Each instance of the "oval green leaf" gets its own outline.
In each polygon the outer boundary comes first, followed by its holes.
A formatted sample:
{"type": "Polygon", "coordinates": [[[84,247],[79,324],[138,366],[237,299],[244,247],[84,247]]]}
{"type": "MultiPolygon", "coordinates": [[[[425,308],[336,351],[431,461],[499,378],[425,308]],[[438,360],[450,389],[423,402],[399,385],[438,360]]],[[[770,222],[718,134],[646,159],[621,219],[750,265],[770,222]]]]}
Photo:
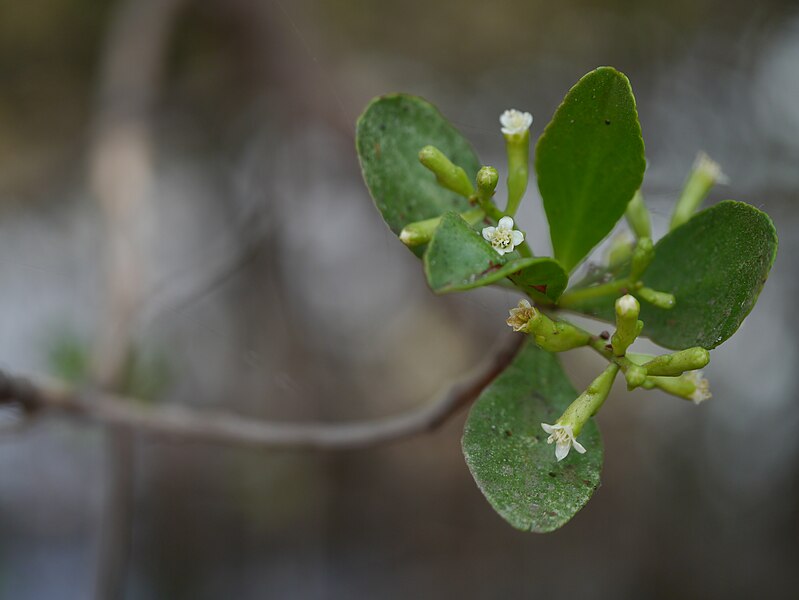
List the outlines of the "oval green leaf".
{"type": "MultiPolygon", "coordinates": [[[[359,118],[356,127],[356,147],[364,179],[377,208],[392,231],[397,234],[409,223],[436,217],[449,210],[464,211],[471,208],[467,199],[440,186],[433,174],[420,164],[418,157],[419,151],[428,144],[437,147],[455,164],[463,168],[473,181],[480,166],[476,155],[469,143],[441,114],[433,105],[418,97],[402,94],[393,94],[374,99],[359,118]]],[[[424,248],[411,248],[419,256],[424,248]]]]}
{"type": "Polygon", "coordinates": [[[610,67],[602,67],[587,74],[569,91],[537,143],[535,164],[540,191],[549,223],[555,258],[570,272],[608,234],[623,215],[626,207],[641,184],[645,168],[644,146],[634,98],[628,79],[621,73],[610,67]]]}
{"type": "Polygon", "coordinates": [[[562,291],[563,282],[560,278],[564,276],[563,271],[553,270],[549,263],[554,261],[544,258],[519,258],[515,252],[500,256],[488,242],[459,215],[453,211],[444,214],[424,255],[424,268],[429,286],[435,293],[440,294],[471,289],[491,284],[511,275],[520,276],[525,273],[528,279],[537,283],[545,291],[551,288],[552,292],[562,291]]]}
{"type": "MultiPolygon", "coordinates": [[[[775,228],[769,216],[748,204],[727,200],[696,214],[693,218],[661,239],[655,246],[655,258],[641,279],[650,288],[675,294],[677,304],[670,310],[660,309],[641,301],[641,319],[644,323],[643,334],[662,346],[672,349],[681,349],[696,346],[712,349],[731,337],[754,306],[776,257],[778,242],[775,228]]],[[[569,308],[610,321],[614,318],[613,306],[614,299],[606,297],[585,302],[569,308]]]]}
{"type": "Polygon", "coordinates": [[[568,283],[568,275],[560,264],[554,259],[544,257],[532,259],[530,265],[517,272],[510,275],[509,279],[519,288],[538,302],[549,303],[556,301],[564,291],[568,283]]]}
{"type": "Polygon", "coordinates": [[[553,446],[546,443],[548,435],[541,429],[541,422],[553,424],[577,395],[555,356],[528,342],[509,366],[478,398],[467,419],[462,444],[466,462],[478,486],[494,509],[516,529],[541,533],[552,531],[567,523],[587,502],[599,484],[603,458],[603,448],[599,432],[593,419],[585,426],[578,439],[588,451],[582,455],[572,451],[561,463],[556,460],[553,446]]]}

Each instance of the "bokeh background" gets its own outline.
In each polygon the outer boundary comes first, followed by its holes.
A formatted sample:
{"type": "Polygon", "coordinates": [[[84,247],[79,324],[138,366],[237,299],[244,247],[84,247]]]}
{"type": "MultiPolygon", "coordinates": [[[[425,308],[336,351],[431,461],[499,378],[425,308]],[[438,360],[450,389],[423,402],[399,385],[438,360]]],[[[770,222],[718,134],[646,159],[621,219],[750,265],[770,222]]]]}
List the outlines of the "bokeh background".
{"type": "MultiPolygon", "coordinates": [[[[659,233],[664,233],[672,203],[698,150],[720,161],[731,183],[712,192],[709,203],[729,197],[751,203],[772,215],[782,242],[777,262],[755,310],[705,369],[715,398],[699,407],[654,392],[627,394],[619,385],[599,417],[607,448],[603,482],[590,503],[562,530],[545,536],[516,532],[495,515],[471,479],[460,452],[463,413],[437,432],[376,449],[335,453],[272,452],[134,438],[131,477],[132,542],[123,580],[123,597],[131,599],[304,598],[724,598],[791,597],[799,583],[799,459],[796,321],[799,165],[799,8],[794,1],[690,0],[594,0],[462,2],[337,0],[40,0],[0,5],[0,367],[19,373],[81,379],[106,321],[109,230],[102,196],[139,195],[138,208],[118,218],[130,239],[135,268],[113,274],[135,291],[127,317],[133,350],[125,385],[147,401],[183,403],[277,420],[356,420],[401,412],[422,404],[509,335],[503,321],[516,296],[494,288],[440,299],[427,290],[418,262],[385,228],[362,183],[352,141],[356,117],[372,96],[392,91],[410,91],[432,100],[473,142],[484,162],[504,169],[504,150],[497,119],[510,106],[534,113],[533,136],[537,138],[565,92],[583,73],[610,63],[629,75],[637,97],[649,164],[643,190],[659,233]],[[115,147],[106,134],[121,122],[131,136],[115,147]]],[[[52,418],[21,429],[9,412],[0,439],[0,598],[90,599],[95,593],[108,484],[108,445],[100,428],[52,418]]],[[[548,251],[547,231],[533,183],[520,216],[536,251],[548,251]]],[[[582,350],[564,358],[577,386],[590,382],[602,362],[582,350]]]]}

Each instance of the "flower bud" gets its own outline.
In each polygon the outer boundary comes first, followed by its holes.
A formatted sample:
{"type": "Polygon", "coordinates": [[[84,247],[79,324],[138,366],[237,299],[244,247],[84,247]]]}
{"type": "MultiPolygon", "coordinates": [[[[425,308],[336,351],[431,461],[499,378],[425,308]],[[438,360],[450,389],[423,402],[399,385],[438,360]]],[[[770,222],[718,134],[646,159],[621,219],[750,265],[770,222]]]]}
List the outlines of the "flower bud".
{"type": "Polygon", "coordinates": [[[649,213],[644,203],[640,190],[638,190],[628,204],[625,214],[626,219],[630,227],[638,238],[651,238],[651,222],[649,213]]]}
{"type": "Polygon", "coordinates": [[[677,376],[681,375],[686,371],[691,371],[700,369],[707,365],[710,359],[708,350],[701,347],[694,347],[669,354],[658,356],[643,365],[650,376],[677,376]]]}
{"type": "Polygon", "coordinates": [[[676,302],[676,298],[672,294],[664,292],[657,291],[647,287],[641,287],[634,292],[643,300],[661,309],[669,309],[673,308],[676,302]]]}
{"type": "Polygon", "coordinates": [[[654,258],[654,245],[650,237],[640,237],[632,255],[630,276],[630,280],[634,282],[638,281],[654,258]]]}
{"type": "Polygon", "coordinates": [[[611,339],[612,346],[614,355],[618,357],[624,356],[628,348],[634,341],[640,332],[643,326],[642,322],[637,319],[640,311],[640,305],[636,298],[629,294],[626,294],[616,300],[615,307],[617,328],[611,339]]]}
{"type": "Polygon", "coordinates": [[[489,166],[484,166],[477,172],[476,180],[478,191],[478,195],[482,197],[491,198],[493,195],[497,186],[499,177],[497,170],[493,167],[489,166]]]}
{"type": "MultiPolygon", "coordinates": [[[[410,247],[421,245],[430,241],[435,230],[441,221],[441,216],[411,223],[404,227],[399,234],[399,238],[401,242],[410,247]]],[[[461,213],[461,217],[471,225],[475,225],[484,219],[485,214],[482,209],[477,208],[461,213]]]]}
{"type": "Polygon", "coordinates": [[[711,188],[717,183],[723,184],[729,182],[718,164],[703,152],[700,152],[697,156],[691,171],[685,183],[680,197],[675,207],[670,226],[670,231],[686,222],[692,217],[708,194],[711,188]]]}
{"type": "Polygon", "coordinates": [[[440,150],[433,146],[429,145],[423,148],[419,153],[419,160],[424,166],[434,173],[440,185],[448,189],[468,198],[474,193],[474,189],[470,180],[465,171],[460,167],[452,163],[440,150]]]}

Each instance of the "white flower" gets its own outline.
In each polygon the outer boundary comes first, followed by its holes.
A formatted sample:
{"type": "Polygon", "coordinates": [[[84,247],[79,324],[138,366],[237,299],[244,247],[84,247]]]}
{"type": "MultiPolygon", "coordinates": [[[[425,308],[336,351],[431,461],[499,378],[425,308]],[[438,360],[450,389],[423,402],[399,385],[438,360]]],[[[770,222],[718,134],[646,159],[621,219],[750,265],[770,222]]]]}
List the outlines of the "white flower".
{"type": "Polygon", "coordinates": [[[556,443],[555,455],[557,460],[560,461],[566,457],[572,446],[579,453],[583,454],[587,451],[580,443],[576,441],[571,425],[551,425],[544,423],[540,423],[545,432],[550,434],[547,443],[549,444],[556,443]]]}
{"type": "Polygon", "coordinates": [[[513,251],[515,247],[521,244],[524,240],[524,234],[520,231],[513,229],[514,225],[514,221],[511,217],[505,216],[500,219],[497,227],[490,226],[483,228],[482,232],[483,238],[490,242],[499,255],[503,255],[507,252],[513,251]]]}
{"type": "Polygon", "coordinates": [[[689,398],[696,404],[699,404],[704,401],[710,399],[712,395],[709,389],[709,381],[703,377],[703,373],[700,369],[696,371],[692,371],[686,374],[687,378],[694,384],[695,389],[689,398]]]}
{"type": "Polygon", "coordinates": [[[530,128],[533,118],[531,114],[527,112],[522,112],[515,109],[508,109],[501,114],[500,118],[500,122],[502,126],[501,130],[503,134],[510,135],[523,134],[530,128]]]}
{"type": "Polygon", "coordinates": [[[724,185],[729,183],[729,179],[723,172],[719,164],[712,159],[705,153],[700,151],[697,155],[693,165],[693,170],[700,172],[712,180],[716,183],[724,185]]]}
{"type": "Polygon", "coordinates": [[[532,307],[529,301],[525,299],[521,299],[519,302],[517,307],[509,309],[509,317],[505,322],[516,332],[522,331],[530,319],[534,317],[536,313],[536,309],[532,307]]]}

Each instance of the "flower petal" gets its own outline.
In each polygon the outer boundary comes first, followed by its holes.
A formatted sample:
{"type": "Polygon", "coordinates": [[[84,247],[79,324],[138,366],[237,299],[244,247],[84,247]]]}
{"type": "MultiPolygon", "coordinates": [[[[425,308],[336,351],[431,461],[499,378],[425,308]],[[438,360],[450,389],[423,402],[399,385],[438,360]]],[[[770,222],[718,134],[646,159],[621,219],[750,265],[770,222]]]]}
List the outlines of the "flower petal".
{"type": "Polygon", "coordinates": [[[559,461],[563,460],[568,454],[571,448],[571,444],[567,442],[563,443],[559,442],[556,446],[555,452],[556,458],[559,461]]]}
{"type": "Polygon", "coordinates": [[[574,448],[578,453],[582,454],[586,453],[586,451],[585,447],[575,440],[573,440],[572,444],[574,448]]]}
{"type": "Polygon", "coordinates": [[[495,251],[501,256],[503,256],[508,250],[504,248],[494,246],[495,251]]]}
{"type": "Polygon", "coordinates": [[[549,434],[552,434],[558,426],[555,425],[555,426],[544,423],[541,423],[541,426],[544,431],[549,434]]]}
{"type": "Polygon", "coordinates": [[[508,216],[504,216],[499,220],[498,224],[498,228],[512,230],[514,226],[514,222],[512,218],[508,216]]]}
{"type": "Polygon", "coordinates": [[[513,245],[516,246],[520,245],[524,240],[524,235],[521,231],[515,230],[513,230],[511,236],[513,245]]]}
{"type": "Polygon", "coordinates": [[[492,240],[494,235],[496,231],[496,228],[492,226],[488,226],[482,229],[482,236],[483,236],[485,240],[490,241],[492,240]]]}

